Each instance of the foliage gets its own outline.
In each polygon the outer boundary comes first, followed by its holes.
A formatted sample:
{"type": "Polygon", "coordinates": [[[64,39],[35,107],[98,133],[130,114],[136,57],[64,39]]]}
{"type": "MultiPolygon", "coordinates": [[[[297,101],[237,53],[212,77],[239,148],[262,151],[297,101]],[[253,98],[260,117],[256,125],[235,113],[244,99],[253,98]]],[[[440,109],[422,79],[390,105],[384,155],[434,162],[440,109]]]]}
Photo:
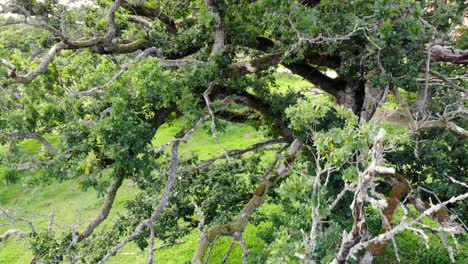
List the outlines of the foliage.
{"type": "MultiPolygon", "coordinates": [[[[0,179],[10,186],[39,186],[74,183],[83,191],[96,191],[97,197],[110,197],[112,184],[122,179],[133,184],[130,193],[110,218],[98,226],[91,236],[74,242],[71,227],[60,231],[55,227],[27,233],[31,251],[39,262],[76,261],[95,263],[154,211],[166,186],[172,157],[165,151],[156,151],[159,146],[172,140],[186,141],[183,137],[196,130],[192,136],[201,141],[197,147],[201,153],[191,153],[195,148],[185,148],[178,157],[180,169],[193,167],[228,147],[245,147],[234,130],[247,127],[230,122],[253,124],[249,131],[270,139],[280,139],[288,143],[299,140],[304,147],[293,164],[293,157],[280,157],[284,151],[255,150],[247,155],[221,158],[209,166],[179,173],[167,206],[154,224],[157,241],[172,243],[193,233],[202,219],[204,224],[200,229],[233,221],[252,197],[259,197],[256,186],[285,160],[293,171],[271,186],[262,206],[251,221],[256,227],[249,226],[266,245],[264,249],[253,252],[248,260],[260,263],[289,263],[298,261],[294,253],[305,252],[320,263],[331,262],[340,248],[342,230],[349,230],[353,223],[350,205],[354,196],[348,192],[332,210],[328,206],[345,186],[357,186],[362,172],[372,160],[369,150],[380,124],[369,119],[384,101],[389,90],[400,91],[417,101],[430,92],[428,107],[408,110],[419,121],[444,115],[467,105],[459,99],[466,84],[466,67],[438,61],[431,53],[432,46],[442,44],[466,49],[466,32],[456,29],[465,10],[463,1],[403,1],[399,0],[351,1],[345,5],[339,0],[308,1],[286,0],[235,1],[231,0],[207,1],[122,1],[100,0],[88,5],[67,5],[58,0],[32,1],[17,0],[9,11],[17,16],[1,16],[0,53],[3,65],[0,69],[0,146],[0,179]],[[312,250],[303,240],[318,212],[322,220],[316,248],[312,250]],[[437,63],[430,69],[450,80],[428,84],[430,58],[437,63]],[[330,95],[310,95],[306,85],[319,88],[330,95]],[[284,67],[299,75],[276,72],[278,67],[284,67]],[[224,134],[232,135],[228,142],[216,139],[224,134]],[[221,51],[214,49],[220,38],[223,43],[221,51]],[[198,215],[194,204],[200,207],[202,214],[198,215]],[[320,169],[329,170],[321,176],[320,169]]],[[[452,184],[448,177],[463,181],[466,177],[466,141],[457,134],[438,128],[412,134],[396,129],[385,140],[393,152],[386,154],[389,164],[404,174],[412,184],[430,189],[443,200],[464,192],[463,186],[452,184]]],[[[364,211],[368,219],[365,228],[374,235],[378,234],[380,215],[369,202],[364,211]]],[[[145,229],[132,241],[141,251],[149,247],[149,230],[145,229]]],[[[382,177],[373,182],[372,191],[386,192],[391,186],[382,177]]],[[[419,248],[412,260],[416,263],[429,261],[425,254],[434,254],[419,248]]],[[[454,214],[466,219],[466,204],[450,207],[454,214]]],[[[465,115],[441,121],[454,122],[464,130],[467,126],[465,115]]],[[[404,244],[404,257],[414,252],[415,246],[404,244]]],[[[447,255],[437,254],[430,261],[447,261],[447,255]]],[[[422,199],[434,198],[434,194],[423,193],[422,199]]],[[[397,239],[403,241],[410,234],[404,233],[397,239]]],[[[434,252],[441,252],[437,241],[434,252]]],[[[386,200],[383,195],[371,199],[386,200]]]]}

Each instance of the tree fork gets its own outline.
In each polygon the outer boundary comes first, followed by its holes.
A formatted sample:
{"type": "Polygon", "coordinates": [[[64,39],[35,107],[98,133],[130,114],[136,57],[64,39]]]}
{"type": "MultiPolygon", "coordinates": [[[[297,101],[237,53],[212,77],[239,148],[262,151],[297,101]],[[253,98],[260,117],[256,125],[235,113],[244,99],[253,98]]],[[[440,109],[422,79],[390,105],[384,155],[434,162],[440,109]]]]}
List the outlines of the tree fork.
{"type": "Polygon", "coordinates": [[[263,202],[271,186],[277,182],[288,172],[291,167],[291,163],[295,160],[297,154],[301,147],[300,141],[296,139],[291,144],[286,158],[282,165],[272,174],[268,176],[268,175],[261,181],[254,192],[253,196],[240,212],[235,221],[229,224],[215,225],[208,229],[204,235],[200,240],[196,251],[192,259],[192,264],[201,264],[206,250],[215,239],[220,236],[233,236],[243,233],[248,223],[251,216],[255,211],[263,202]]]}
{"type": "MultiPolygon", "coordinates": [[[[380,234],[383,234],[390,230],[390,224],[393,219],[394,213],[398,205],[403,199],[407,198],[415,207],[421,213],[430,208],[430,205],[418,198],[414,197],[411,193],[413,189],[405,176],[399,173],[392,174],[381,174],[387,182],[393,186],[389,193],[387,200],[387,207],[383,210],[383,214],[386,218],[386,222],[383,218],[380,234]]],[[[371,264],[375,256],[382,256],[388,243],[384,242],[380,242],[376,241],[371,243],[367,247],[367,252],[359,264],[371,264]]],[[[445,222],[449,220],[449,213],[447,208],[443,207],[431,215],[431,216],[440,223],[445,222]]]]}

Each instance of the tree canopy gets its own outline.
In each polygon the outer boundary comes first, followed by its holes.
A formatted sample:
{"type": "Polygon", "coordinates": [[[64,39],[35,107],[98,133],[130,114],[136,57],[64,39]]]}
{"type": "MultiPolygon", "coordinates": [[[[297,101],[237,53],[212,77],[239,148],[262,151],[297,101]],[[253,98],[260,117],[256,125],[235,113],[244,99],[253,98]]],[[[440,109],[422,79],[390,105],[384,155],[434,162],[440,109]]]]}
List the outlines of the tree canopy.
{"type": "Polygon", "coordinates": [[[31,185],[78,181],[83,190],[93,188],[106,197],[99,213],[83,226],[75,225],[58,232],[51,219],[49,228],[37,229],[30,220],[16,218],[5,208],[0,208],[0,216],[13,224],[18,221],[29,223],[31,228],[13,228],[0,237],[0,242],[12,236],[27,236],[34,256],[30,263],[73,262],[104,263],[129,242],[148,252],[148,263],[152,263],[155,239],[172,242],[198,227],[203,234],[191,259],[192,263],[206,263],[218,238],[224,236],[232,237],[232,245],[226,249],[228,258],[234,243],[239,243],[243,251],[241,263],[343,263],[357,259],[364,263],[371,263],[383,255],[389,240],[394,246],[397,259],[405,255],[405,248],[396,246],[395,235],[407,229],[425,240],[429,233],[440,235],[451,260],[461,260],[449,238],[456,240],[465,233],[467,186],[467,120],[466,99],[468,52],[467,10],[464,1],[334,0],[205,0],[185,1],[99,0],[93,1],[17,0],[3,1],[0,33],[0,141],[4,148],[0,157],[2,179],[9,183],[20,181],[31,185]],[[253,125],[265,139],[245,148],[228,149],[219,138],[231,123],[253,125]],[[195,132],[205,129],[223,153],[206,159],[178,150],[195,132]],[[261,254],[251,255],[243,235],[248,224],[270,223],[257,235],[268,243],[277,242],[261,254]],[[123,181],[132,181],[139,192],[112,221],[108,217],[123,181]],[[296,75],[310,83],[310,87],[279,89],[277,74],[280,69],[296,75]],[[182,128],[168,141],[156,145],[158,130],[177,121],[182,128]],[[20,145],[26,139],[37,140],[44,148],[34,153],[23,150],[20,145]],[[430,225],[422,220],[433,219],[430,225]]]}

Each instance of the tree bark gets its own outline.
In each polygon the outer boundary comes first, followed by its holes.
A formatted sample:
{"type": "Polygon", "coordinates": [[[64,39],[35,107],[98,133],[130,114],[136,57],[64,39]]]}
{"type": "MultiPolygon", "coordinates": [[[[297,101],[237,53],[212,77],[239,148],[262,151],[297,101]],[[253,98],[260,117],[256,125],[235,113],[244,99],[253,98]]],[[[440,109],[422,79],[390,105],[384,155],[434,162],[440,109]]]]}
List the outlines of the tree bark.
{"type": "Polygon", "coordinates": [[[88,237],[93,233],[94,229],[100,225],[108,216],[111,210],[118,190],[121,186],[123,182],[123,175],[118,175],[115,181],[111,185],[108,190],[106,198],[102,207],[99,213],[93,220],[89,222],[88,226],[83,231],[79,233],[77,243],[88,237]]]}
{"type": "Polygon", "coordinates": [[[288,172],[291,167],[291,165],[301,147],[299,140],[294,140],[289,149],[286,159],[280,167],[272,174],[265,177],[258,185],[251,199],[243,208],[233,223],[221,225],[217,225],[210,227],[200,240],[196,251],[192,259],[192,264],[201,264],[206,250],[213,241],[220,236],[238,236],[243,233],[248,223],[251,216],[259,206],[263,204],[265,198],[270,188],[284,176],[288,172]]]}

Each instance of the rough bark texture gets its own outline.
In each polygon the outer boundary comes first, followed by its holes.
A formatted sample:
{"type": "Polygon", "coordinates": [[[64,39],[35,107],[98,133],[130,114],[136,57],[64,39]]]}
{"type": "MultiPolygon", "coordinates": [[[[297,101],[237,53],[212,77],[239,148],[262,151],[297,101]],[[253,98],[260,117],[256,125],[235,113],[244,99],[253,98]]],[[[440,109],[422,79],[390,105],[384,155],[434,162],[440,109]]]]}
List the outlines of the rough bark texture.
{"type": "MultiPolygon", "coordinates": [[[[337,103],[343,106],[352,110],[357,116],[361,116],[361,112],[363,111],[363,107],[364,101],[366,97],[365,84],[365,80],[353,79],[348,79],[345,84],[344,89],[340,89],[335,97],[337,103]]],[[[369,118],[370,115],[366,115],[366,118],[369,118]]]]}
{"type": "Polygon", "coordinates": [[[437,62],[449,62],[457,64],[468,64],[468,50],[455,49],[451,47],[445,47],[438,45],[436,45],[431,48],[431,60],[437,62]]]}

